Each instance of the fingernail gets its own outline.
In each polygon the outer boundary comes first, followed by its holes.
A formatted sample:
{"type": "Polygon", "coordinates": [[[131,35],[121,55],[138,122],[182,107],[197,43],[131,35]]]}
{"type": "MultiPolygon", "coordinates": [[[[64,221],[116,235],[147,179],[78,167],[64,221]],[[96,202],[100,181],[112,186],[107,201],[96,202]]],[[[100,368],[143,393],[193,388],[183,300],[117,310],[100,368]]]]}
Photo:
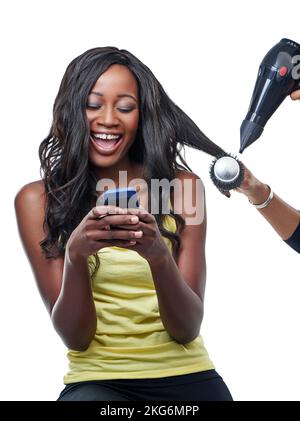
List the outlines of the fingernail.
{"type": "Polygon", "coordinates": [[[136,222],[134,223],[138,222],[138,217],[135,216],[131,218],[131,222],[136,222]]]}

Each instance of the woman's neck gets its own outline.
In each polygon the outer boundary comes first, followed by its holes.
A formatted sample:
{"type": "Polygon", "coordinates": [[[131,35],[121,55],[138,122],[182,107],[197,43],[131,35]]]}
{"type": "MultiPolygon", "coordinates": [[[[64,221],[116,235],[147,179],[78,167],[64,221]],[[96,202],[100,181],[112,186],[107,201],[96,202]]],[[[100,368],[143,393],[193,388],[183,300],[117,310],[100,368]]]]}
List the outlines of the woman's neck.
{"type": "Polygon", "coordinates": [[[130,161],[127,165],[117,165],[113,167],[103,168],[95,168],[94,173],[97,181],[107,179],[113,182],[116,188],[127,187],[131,180],[138,178],[143,178],[142,165],[130,161]]]}

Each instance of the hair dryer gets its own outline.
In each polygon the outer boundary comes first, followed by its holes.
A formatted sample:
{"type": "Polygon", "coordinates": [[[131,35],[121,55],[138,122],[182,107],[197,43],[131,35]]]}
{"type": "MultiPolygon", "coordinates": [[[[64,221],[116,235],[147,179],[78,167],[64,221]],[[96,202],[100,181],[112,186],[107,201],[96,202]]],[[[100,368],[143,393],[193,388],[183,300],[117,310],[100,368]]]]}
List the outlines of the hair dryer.
{"type": "Polygon", "coordinates": [[[244,119],[240,128],[240,148],[239,152],[241,153],[250,145],[260,137],[264,129],[264,126],[286,97],[295,90],[300,88],[300,44],[288,39],[284,38],[279,42],[266,54],[260,66],[256,82],[250,103],[249,109],[245,119],[244,119]]]}

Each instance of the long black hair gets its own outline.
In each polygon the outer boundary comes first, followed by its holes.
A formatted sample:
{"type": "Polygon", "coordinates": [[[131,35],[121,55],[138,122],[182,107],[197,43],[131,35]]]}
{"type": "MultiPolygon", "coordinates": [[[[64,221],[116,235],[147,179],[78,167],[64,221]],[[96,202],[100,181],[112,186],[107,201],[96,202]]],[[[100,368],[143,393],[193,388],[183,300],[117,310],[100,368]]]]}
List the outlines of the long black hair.
{"type": "MultiPolygon", "coordinates": [[[[185,145],[203,151],[215,157],[224,153],[222,149],[206,137],[193,121],[171,100],[159,82],[148,67],[127,50],[110,47],[99,47],[90,49],[74,59],[68,66],[62,79],[53,107],[53,121],[48,135],[39,146],[40,171],[45,187],[47,198],[44,225],[47,235],[40,243],[43,252],[47,258],[55,258],[64,254],[66,244],[72,232],[90,210],[93,202],[97,197],[96,188],[97,180],[88,157],[90,128],[86,115],[87,98],[92,88],[100,76],[113,64],[121,64],[127,66],[137,80],[139,95],[139,121],[136,138],[129,151],[129,159],[142,165],[150,193],[150,179],[164,179],[173,180],[178,169],[192,172],[181,153],[185,145]],[[177,156],[181,163],[177,162],[177,156]]],[[[170,216],[177,221],[177,230],[174,234],[163,227],[165,215],[161,214],[154,215],[161,234],[171,241],[175,254],[180,245],[180,230],[184,225],[184,219],[171,210],[170,216]]],[[[98,255],[95,253],[96,265],[92,278],[100,264],[98,255]]]]}

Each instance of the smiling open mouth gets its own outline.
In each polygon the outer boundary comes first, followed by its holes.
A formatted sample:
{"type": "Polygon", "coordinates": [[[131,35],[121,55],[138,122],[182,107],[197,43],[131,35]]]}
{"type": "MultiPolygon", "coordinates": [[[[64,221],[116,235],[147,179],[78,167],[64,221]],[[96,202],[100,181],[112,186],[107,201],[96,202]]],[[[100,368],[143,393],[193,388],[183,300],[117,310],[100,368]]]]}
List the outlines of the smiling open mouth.
{"type": "Polygon", "coordinates": [[[123,137],[120,133],[120,135],[106,135],[95,133],[91,133],[90,137],[93,142],[95,146],[100,152],[103,151],[114,151],[121,141],[123,137]]]}

